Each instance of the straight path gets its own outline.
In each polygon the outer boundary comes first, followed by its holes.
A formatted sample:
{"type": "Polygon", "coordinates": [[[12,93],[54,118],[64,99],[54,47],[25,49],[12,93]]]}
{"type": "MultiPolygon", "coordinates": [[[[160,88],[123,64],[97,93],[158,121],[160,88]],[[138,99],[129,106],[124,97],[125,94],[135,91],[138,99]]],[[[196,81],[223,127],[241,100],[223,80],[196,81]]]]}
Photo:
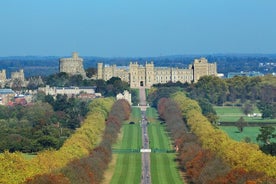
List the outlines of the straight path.
{"type": "MultiPolygon", "coordinates": [[[[142,129],[142,143],[144,151],[149,149],[149,141],[147,127],[148,121],[147,123],[146,112],[146,108],[147,108],[145,88],[141,88],[139,89],[140,101],[140,105],[142,117],[141,125],[142,129]]],[[[149,184],[151,183],[150,166],[150,153],[148,152],[142,152],[142,176],[141,183],[144,184],[149,184]]]]}

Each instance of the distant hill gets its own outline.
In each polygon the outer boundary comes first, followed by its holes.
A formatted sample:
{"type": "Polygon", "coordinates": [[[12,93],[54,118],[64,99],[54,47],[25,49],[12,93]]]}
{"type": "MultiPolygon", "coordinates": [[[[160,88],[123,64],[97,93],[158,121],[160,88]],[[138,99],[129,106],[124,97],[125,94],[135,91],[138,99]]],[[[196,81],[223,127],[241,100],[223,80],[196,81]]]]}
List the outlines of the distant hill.
{"type": "MultiPolygon", "coordinates": [[[[229,72],[252,71],[258,71],[264,73],[269,73],[276,72],[276,54],[213,54],[209,55],[174,55],[170,56],[148,57],[119,57],[109,58],[89,56],[81,56],[84,60],[84,68],[96,67],[98,62],[102,62],[106,64],[115,64],[121,66],[128,65],[130,61],[137,61],[138,63],[145,64],[146,60],[147,62],[154,61],[155,66],[166,66],[173,67],[186,68],[192,63],[195,58],[206,57],[209,62],[217,62],[218,66],[218,72],[226,74],[229,72]]],[[[10,57],[0,57],[0,63],[1,61],[0,69],[6,69],[9,78],[12,71],[16,71],[20,69],[24,69],[26,77],[35,76],[45,76],[59,72],[59,59],[65,56],[58,57],[56,56],[12,56],[10,57]]]]}

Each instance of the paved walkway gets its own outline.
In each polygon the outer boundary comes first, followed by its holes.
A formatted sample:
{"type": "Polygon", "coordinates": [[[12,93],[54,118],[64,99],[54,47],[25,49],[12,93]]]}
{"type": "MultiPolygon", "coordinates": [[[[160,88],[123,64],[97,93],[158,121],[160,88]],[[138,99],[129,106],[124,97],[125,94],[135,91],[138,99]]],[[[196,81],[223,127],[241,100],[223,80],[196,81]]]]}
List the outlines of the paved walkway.
{"type": "MultiPolygon", "coordinates": [[[[142,129],[142,143],[144,151],[149,149],[149,141],[147,129],[147,125],[146,110],[147,107],[146,98],[145,88],[140,88],[140,103],[139,105],[141,109],[142,119],[141,125],[142,129]]],[[[142,155],[142,175],[141,184],[149,184],[151,183],[150,166],[150,153],[148,152],[143,152],[142,155]]]]}

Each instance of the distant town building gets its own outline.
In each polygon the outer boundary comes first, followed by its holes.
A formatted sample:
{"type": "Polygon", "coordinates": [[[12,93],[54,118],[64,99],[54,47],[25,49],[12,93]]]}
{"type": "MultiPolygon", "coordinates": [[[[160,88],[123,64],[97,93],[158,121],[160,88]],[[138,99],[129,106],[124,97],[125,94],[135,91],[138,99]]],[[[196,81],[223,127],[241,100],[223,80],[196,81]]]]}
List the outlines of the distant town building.
{"type": "Polygon", "coordinates": [[[96,95],[95,92],[96,87],[51,87],[48,85],[45,87],[41,87],[37,90],[43,92],[47,95],[50,95],[55,96],[59,94],[63,95],[67,95],[69,97],[79,95],[82,93],[96,95]]]}
{"type": "Polygon", "coordinates": [[[117,100],[124,99],[128,101],[130,105],[132,105],[131,98],[131,93],[130,93],[126,90],[122,93],[120,93],[116,95],[116,98],[117,100]]]}
{"type": "Polygon", "coordinates": [[[0,105],[8,105],[8,103],[13,101],[13,100],[16,95],[16,93],[11,89],[0,89],[0,105]]]}
{"type": "Polygon", "coordinates": [[[250,72],[229,72],[227,76],[227,78],[232,78],[236,76],[242,76],[253,77],[260,76],[264,76],[264,74],[259,72],[252,71],[250,72]]]}
{"type": "Polygon", "coordinates": [[[59,61],[59,72],[64,72],[70,75],[80,75],[84,78],[86,78],[86,74],[83,65],[83,59],[79,57],[77,52],[73,52],[72,57],[70,58],[61,58],[59,61]]]}
{"type": "Polygon", "coordinates": [[[217,75],[217,63],[208,63],[207,59],[203,58],[193,60],[193,64],[189,65],[189,68],[185,69],[181,68],[161,67],[155,67],[153,62],[146,62],[145,66],[140,65],[136,62],[130,62],[129,66],[119,67],[115,65],[109,66],[102,63],[98,63],[97,68],[97,79],[108,80],[113,77],[118,77],[125,81],[129,83],[131,88],[135,88],[142,87],[150,88],[154,84],[172,82],[178,82],[178,81],[183,83],[187,82],[189,83],[193,82],[197,82],[201,76],[210,75],[217,75]]]}

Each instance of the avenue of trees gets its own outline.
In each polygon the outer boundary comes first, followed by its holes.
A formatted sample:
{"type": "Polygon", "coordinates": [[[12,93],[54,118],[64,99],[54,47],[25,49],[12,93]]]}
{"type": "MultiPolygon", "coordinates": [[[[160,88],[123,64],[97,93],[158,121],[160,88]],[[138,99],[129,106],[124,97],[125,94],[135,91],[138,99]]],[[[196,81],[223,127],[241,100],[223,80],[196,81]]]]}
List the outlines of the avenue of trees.
{"type": "Polygon", "coordinates": [[[168,124],[168,127],[171,127],[170,122],[173,122],[173,126],[185,126],[185,123],[175,123],[179,118],[179,114],[181,115],[189,127],[191,132],[182,131],[186,128],[174,127],[172,132],[175,143],[179,150],[179,158],[181,165],[186,172],[191,181],[197,183],[202,183],[208,181],[211,183],[239,183],[250,182],[255,183],[260,182],[275,183],[276,171],[276,158],[262,153],[256,145],[243,142],[237,142],[232,140],[222,131],[214,127],[201,112],[200,108],[196,101],[187,98],[185,94],[181,93],[177,93],[172,96],[173,101],[169,99],[160,101],[158,108],[160,112],[161,117],[165,119],[168,124]],[[171,111],[175,106],[179,107],[179,111],[171,111]],[[167,122],[167,119],[172,119],[171,121],[167,122]],[[181,135],[178,138],[177,135],[181,135]]]}
{"type": "MultiPolygon", "coordinates": [[[[112,158],[112,144],[115,143],[123,121],[129,119],[131,108],[128,102],[124,100],[119,100],[114,103],[108,116],[103,134],[101,138],[101,142],[93,149],[89,151],[88,155],[79,159],[75,159],[62,168],[57,172],[53,172],[49,174],[38,175],[31,179],[28,179],[26,183],[30,184],[34,184],[39,183],[44,184],[69,183],[76,184],[81,183],[85,184],[92,183],[100,183],[103,179],[103,174],[112,158]]],[[[93,134],[89,136],[94,136],[93,134]]]]}
{"type": "MultiPolygon", "coordinates": [[[[30,183],[33,177],[37,175],[43,176],[47,173],[53,173],[53,174],[49,174],[49,178],[37,183],[50,183],[46,181],[50,178],[55,178],[55,183],[59,183],[56,181],[65,181],[60,179],[61,175],[63,179],[64,174],[55,174],[58,171],[63,168],[70,163],[76,160],[87,157],[91,154],[93,149],[95,149],[104,138],[102,136],[106,126],[105,120],[108,119],[108,115],[115,101],[111,98],[101,98],[93,101],[89,105],[89,111],[87,115],[80,128],[76,129],[75,133],[70,136],[64,143],[62,147],[58,150],[47,150],[40,152],[33,158],[28,160],[24,158],[22,154],[17,152],[13,153],[5,152],[2,154],[0,154],[0,183],[8,183],[10,184],[23,183],[27,178],[30,183]]],[[[76,175],[81,172],[76,171],[76,175]]]]}
{"type": "Polygon", "coordinates": [[[264,183],[275,183],[276,171],[275,165],[276,161],[275,157],[266,155],[260,151],[256,145],[233,141],[225,133],[218,129],[214,128],[210,122],[202,115],[200,107],[197,102],[188,98],[184,93],[178,92],[173,95],[169,98],[160,98],[158,105],[158,110],[160,117],[165,120],[168,129],[171,133],[172,138],[175,144],[175,147],[178,153],[178,161],[182,170],[185,171],[188,182],[193,183],[264,183]]]}
{"type": "MultiPolygon", "coordinates": [[[[88,101],[84,101],[74,97],[69,98],[65,95],[58,95],[55,97],[39,92],[38,93],[33,100],[35,102],[27,104],[26,106],[18,105],[11,107],[0,106],[0,128],[0,152],[7,150],[11,152],[18,151],[26,153],[37,152],[46,149],[57,149],[61,147],[63,143],[81,124],[88,110],[88,101]]],[[[76,75],[72,76],[65,73],[58,73],[43,78],[39,77],[31,77],[26,88],[32,90],[45,85],[64,87],[69,86],[96,86],[96,91],[107,97],[111,96],[113,97],[125,90],[130,90],[129,85],[118,77],[114,77],[107,81],[99,80],[83,79],[81,75],[76,75]]],[[[133,103],[137,104],[138,91],[132,90],[133,103]]],[[[94,67],[86,70],[88,76],[91,76],[96,73],[94,67]]],[[[25,90],[22,86],[18,86],[13,89],[17,91],[25,90]]]]}

